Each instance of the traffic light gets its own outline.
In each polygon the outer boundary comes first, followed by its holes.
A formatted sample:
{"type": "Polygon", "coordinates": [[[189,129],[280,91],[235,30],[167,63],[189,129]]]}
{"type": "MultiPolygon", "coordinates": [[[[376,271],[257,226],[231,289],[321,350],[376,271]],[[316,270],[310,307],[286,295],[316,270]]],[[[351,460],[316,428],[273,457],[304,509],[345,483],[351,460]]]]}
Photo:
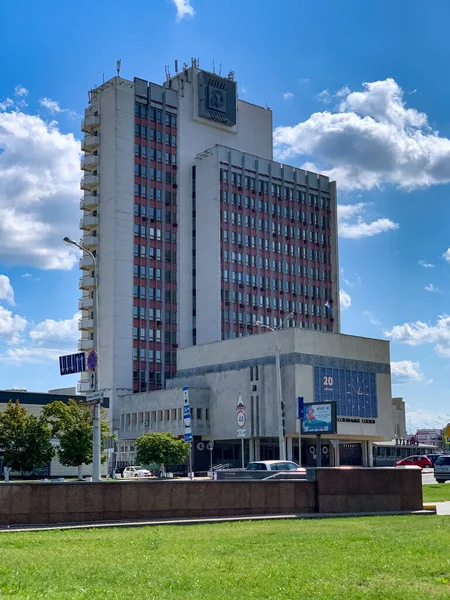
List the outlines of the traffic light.
{"type": "Polygon", "coordinates": [[[286,437],[286,427],[285,408],[285,403],[282,399],[281,404],[281,417],[282,429],[282,433],[283,437],[286,437]]]}

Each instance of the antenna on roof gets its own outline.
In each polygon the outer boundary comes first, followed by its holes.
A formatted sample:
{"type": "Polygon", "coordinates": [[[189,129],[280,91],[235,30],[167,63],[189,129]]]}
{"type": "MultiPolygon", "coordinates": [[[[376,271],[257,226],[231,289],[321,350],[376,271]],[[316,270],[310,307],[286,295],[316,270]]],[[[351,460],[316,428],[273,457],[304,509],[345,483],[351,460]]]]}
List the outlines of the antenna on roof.
{"type": "Polygon", "coordinates": [[[169,65],[166,65],[165,68],[166,79],[167,81],[170,80],[170,69],[169,65]]]}
{"type": "Polygon", "coordinates": [[[221,76],[222,68],[222,63],[221,61],[219,68],[219,76],[221,76]]]}
{"type": "Polygon", "coordinates": [[[174,65],[176,75],[178,72],[178,60],[175,60],[174,65]]]}
{"type": "Polygon", "coordinates": [[[121,64],[121,59],[119,58],[116,63],[117,76],[119,77],[120,76],[121,64]]]}
{"type": "Polygon", "coordinates": [[[215,62],[213,58],[213,74],[215,74],[215,62]]]}

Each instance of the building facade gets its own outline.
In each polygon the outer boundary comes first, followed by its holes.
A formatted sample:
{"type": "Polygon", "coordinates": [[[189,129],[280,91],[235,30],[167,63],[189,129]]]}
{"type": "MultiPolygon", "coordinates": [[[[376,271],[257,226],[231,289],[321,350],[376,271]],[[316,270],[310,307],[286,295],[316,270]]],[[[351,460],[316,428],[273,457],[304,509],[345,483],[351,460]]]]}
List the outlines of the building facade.
{"type": "MultiPolygon", "coordinates": [[[[120,452],[133,452],[135,439],[145,432],[169,431],[178,435],[183,435],[182,386],[189,386],[192,430],[194,435],[194,465],[197,470],[206,469],[211,458],[206,450],[209,441],[214,440],[213,462],[241,466],[241,436],[244,436],[245,461],[278,458],[278,412],[275,363],[276,343],[274,333],[266,333],[181,349],[178,354],[178,377],[166,383],[171,388],[157,392],[125,395],[121,400],[119,447],[120,452]],[[237,412],[244,412],[245,424],[239,426],[237,412]]],[[[398,398],[392,399],[391,387],[389,342],[339,334],[326,333],[297,328],[287,328],[278,333],[281,356],[282,395],[286,406],[287,457],[299,461],[299,438],[297,414],[297,397],[303,397],[305,402],[335,401],[337,408],[337,434],[323,436],[323,464],[372,464],[374,442],[392,440],[396,432],[405,430],[404,403],[398,398]]],[[[310,466],[315,465],[315,440],[312,436],[301,436],[302,464],[310,466]]]]}
{"type": "MultiPolygon", "coordinates": [[[[201,70],[195,62],[160,85],[136,78],[132,82],[117,76],[91,91],[83,123],[82,159],[81,244],[93,252],[98,266],[96,279],[92,258],[85,254],[80,258],[80,351],[92,351],[97,328],[98,374],[99,387],[111,398],[114,430],[119,427],[120,395],[162,389],[176,374],[178,349],[254,334],[256,320],[276,328],[291,311],[294,315],[288,324],[310,329],[339,332],[336,188],[327,178],[273,161],[272,110],[245,102],[237,98],[237,85],[231,72],[226,78],[201,70]],[[98,294],[99,314],[94,316],[94,293],[98,294]]],[[[88,375],[82,375],[79,385],[80,394],[90,390],[88,375]]]]}

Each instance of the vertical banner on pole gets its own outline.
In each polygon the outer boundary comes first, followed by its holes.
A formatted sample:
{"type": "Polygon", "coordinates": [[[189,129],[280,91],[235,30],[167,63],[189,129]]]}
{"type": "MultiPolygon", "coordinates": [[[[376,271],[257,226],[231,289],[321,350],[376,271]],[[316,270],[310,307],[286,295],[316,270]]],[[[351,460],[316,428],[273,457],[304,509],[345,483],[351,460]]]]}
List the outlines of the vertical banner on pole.
{"type": "Polygon", "coordinates": [[[182,391],[183,395],[183,410],[184,432],[184,441],[190,444],[189,451],[189,476],[191,480],[193,478],[192,467],[192,444],[193,438],[191,424],[191,414],[189,400],[189,393],[188,386],[184,386],[182,391]]]}

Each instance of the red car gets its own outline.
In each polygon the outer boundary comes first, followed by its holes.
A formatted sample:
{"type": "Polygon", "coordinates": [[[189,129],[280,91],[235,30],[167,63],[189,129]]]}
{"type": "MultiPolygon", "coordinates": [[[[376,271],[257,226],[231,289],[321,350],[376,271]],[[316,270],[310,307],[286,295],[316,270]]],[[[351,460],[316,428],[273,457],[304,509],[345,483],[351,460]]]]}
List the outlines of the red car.
{"type": "Polygon", "coordinates": [[[403,459],[395,462],[394,465],[395,467],[400,466],[417,466],[421,468],[427,467],[432,468],[432,463],[428,457],[424,455],[413,455],[403,459]]]}

